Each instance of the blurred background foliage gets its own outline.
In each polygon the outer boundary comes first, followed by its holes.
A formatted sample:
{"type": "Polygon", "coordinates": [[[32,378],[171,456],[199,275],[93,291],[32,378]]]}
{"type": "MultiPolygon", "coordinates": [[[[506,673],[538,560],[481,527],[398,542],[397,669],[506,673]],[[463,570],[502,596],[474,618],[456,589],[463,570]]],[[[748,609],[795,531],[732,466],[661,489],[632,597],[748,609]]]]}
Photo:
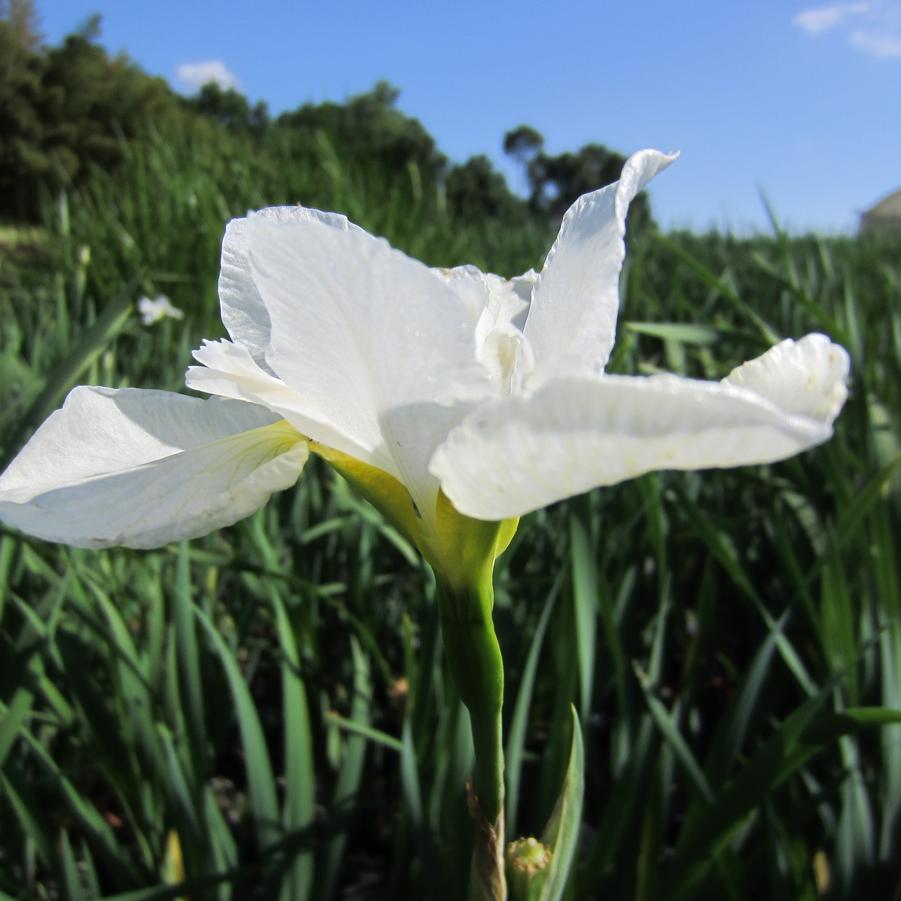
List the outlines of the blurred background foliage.
{"type": "MultiPolygon", "coordinates": [[[[644,201],[632,222],[614,371],[719,377],[782,337],[824,330],[852,353],[852,394],[830,444],[778,465],[720,472],[655,474],[529,515],[498,567],[496,620],[507,667],[507,818],[510,838],[539,832],[553,804],[570,748],[570,703],[580,714],[586,745],[586,804],[570,897],[611,899],[900,898],[901,799],[901,594],[898,581],[901,376],[901,247],[896,239],[785,235],[774,220],[770,236],[660,233],[644,201]]],[[[431,579],[402,538],[316,461],[297,484],[251,518],[208,538],[151,552],[88,552],[53,546],[0,529],[0,895],[29,899],[463,898],[470,842],[464,785],[471,762],[467,720],[443,665],[431,579]]],[[[614,179],[623,158],[596,145],[554,158],[526,125],[509,132],[505,148],[525,167],[531,194],[517,197],[484,157],[451,164],[421,125],[396,109],[397,92],[383,84],[342,104],[309,104],[275,118],[234,91],[209,86],[188,100],[97,46],[92,24],[57,47],[41,47],[23,2],[0,7],[0,204],[0,456],[7,460],[75,383],[181,389],[192,347],[221,334],[216,295],[220,240],[227,219],[266,204],[299,202],[338,211],[432,265],[472,264],[510,276],[541,263],[565,205],[578,193],[614,179]],[[137,297],[165,292],[187,315],[145,329],[133,313],[137,297]]]]}

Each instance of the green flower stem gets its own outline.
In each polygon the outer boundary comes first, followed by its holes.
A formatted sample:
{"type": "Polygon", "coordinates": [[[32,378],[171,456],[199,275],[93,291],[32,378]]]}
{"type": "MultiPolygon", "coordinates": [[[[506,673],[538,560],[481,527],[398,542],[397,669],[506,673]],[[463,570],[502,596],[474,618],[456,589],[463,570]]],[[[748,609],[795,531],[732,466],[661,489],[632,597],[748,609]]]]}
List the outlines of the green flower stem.
{"type": "Polygon", "coordinates": [[[475,824],[474,852],[471,873],[470,898],[474,901],[503,901],[506,897],[504,866],[504,763],[502,739],[503,663],[492,620],[493,588],[489,572],[476,586],[451,584],[438,578],[438,595],[444,645],[451,672],[462,699],[470,714],[475,760],[473,779],[469,798],[470,812],[475,824]]]}
{"type": "Polygon", "coordinates": [[[503,686],[502,662],[498,644],[492,628],[482,623],[462,623],[443,620],[442,625],[444,643],[452,675],[470,715],[475,752],[475,767],[473,777],[474,793],[484,814],[495,820],[503,805],[503,761],[501,731],[501,709],[503,686]]]}

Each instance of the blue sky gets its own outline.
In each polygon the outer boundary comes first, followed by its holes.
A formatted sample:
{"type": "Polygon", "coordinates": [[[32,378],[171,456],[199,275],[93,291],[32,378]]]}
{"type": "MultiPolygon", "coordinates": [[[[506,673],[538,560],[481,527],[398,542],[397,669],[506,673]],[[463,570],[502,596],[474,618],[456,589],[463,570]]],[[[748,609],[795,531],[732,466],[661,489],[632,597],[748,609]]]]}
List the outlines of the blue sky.
{"type": "Polygon", "coordinates": [[[860,211],[901,185],[901,0],[854,0],[842,3],[786,0],[664,2],[660,0],[557,0],[556,4],[517,0],[335,0],[312,3],[305,0],[37,0],[42,32],[54,44],[94,12],[102,14],[102,43],[113,52],[124,51],[148,72],[166,77],[176,88],[190,92],[191,82],[212,75],[279,111],[307,101],[341,100],[386,79],[401,89],[400,108],[421,120],[453,160],[484,152],[500,164],[516,188],[523,187],[516,168],[502,155],[503,132],[524,122],[543,132],[549,151],[560,152],[594,140],[626,153],[648,146],[682,150],[682,158],[651,186],[652,203],[658,219],[666,226],[729,227],[738,231],[768,228],[759,192],[764,191],[784,224],[794,230],[851,231],[860,211]]]}

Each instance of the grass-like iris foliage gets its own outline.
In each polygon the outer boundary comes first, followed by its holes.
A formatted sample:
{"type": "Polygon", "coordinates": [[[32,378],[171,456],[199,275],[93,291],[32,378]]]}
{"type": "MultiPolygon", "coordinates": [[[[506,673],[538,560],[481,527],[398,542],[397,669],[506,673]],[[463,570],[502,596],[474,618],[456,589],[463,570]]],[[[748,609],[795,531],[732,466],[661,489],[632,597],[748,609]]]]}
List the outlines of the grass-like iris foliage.
{"type": "MultiPolygon", "coordinates": [[[[621,899],[891,897],[901,841],[901,593],[898,577],[901,378],[900,247],[888,239],[695,236],[645,230],[629,244],[612,373],[668,372],[716,380],[781,339],[822,331],[849,350],[852,392],[829,443],[785,462],[728,471],[653,473],[530,513],[494,567],[494,622],[505,660],[506,829],[508,838],[541,834],[558,801],[573,752],[574,707],[581,730],[585,788],[581,826],[568,839],[570,897],[621,899]]],[[[153,551],[68,549],[0,530],[0,892],[26,898],[465,898],[473,839],[465,786],[473,765],[470,723],[442,651],[436,583],[404,530],[369,506],[334,469],[312,456],[300,481],[247,520],[202,539],[153,551]]],[[[336,210],[432,266],[472,263],[510,277],[540,263],[554,233],[537,225],[463,221],[410,170],[390,177],[347,162],[324,141],[319,156],[284,168],[283,184],[236,145],[194,146],[188,138],[131,149],[125,165],[48,205],[38,228],[0,237],[0,443],[8,460],[75,383],[181,389],[185,363],[201,338],[222,335],[215,292],[223,224],[251,208],[299,200],[336,210]],[[142,326],[134,301],[166,294],[186,317],[142,326]]]]}

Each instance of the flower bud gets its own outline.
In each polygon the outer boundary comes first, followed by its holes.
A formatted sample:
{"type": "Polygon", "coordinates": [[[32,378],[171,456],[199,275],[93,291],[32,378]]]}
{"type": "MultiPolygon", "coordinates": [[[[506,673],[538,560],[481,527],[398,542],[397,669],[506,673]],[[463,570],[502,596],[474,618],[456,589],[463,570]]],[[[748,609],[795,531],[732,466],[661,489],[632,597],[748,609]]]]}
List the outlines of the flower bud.
{"type": "Polygon", "coordinates": [[[553,855],[551,848],[533,837],[519,839],[509,844],[506,851],[506,873],[510,898],[516,901],[530,901],[539,897],[548,874],[553,855]]]}

